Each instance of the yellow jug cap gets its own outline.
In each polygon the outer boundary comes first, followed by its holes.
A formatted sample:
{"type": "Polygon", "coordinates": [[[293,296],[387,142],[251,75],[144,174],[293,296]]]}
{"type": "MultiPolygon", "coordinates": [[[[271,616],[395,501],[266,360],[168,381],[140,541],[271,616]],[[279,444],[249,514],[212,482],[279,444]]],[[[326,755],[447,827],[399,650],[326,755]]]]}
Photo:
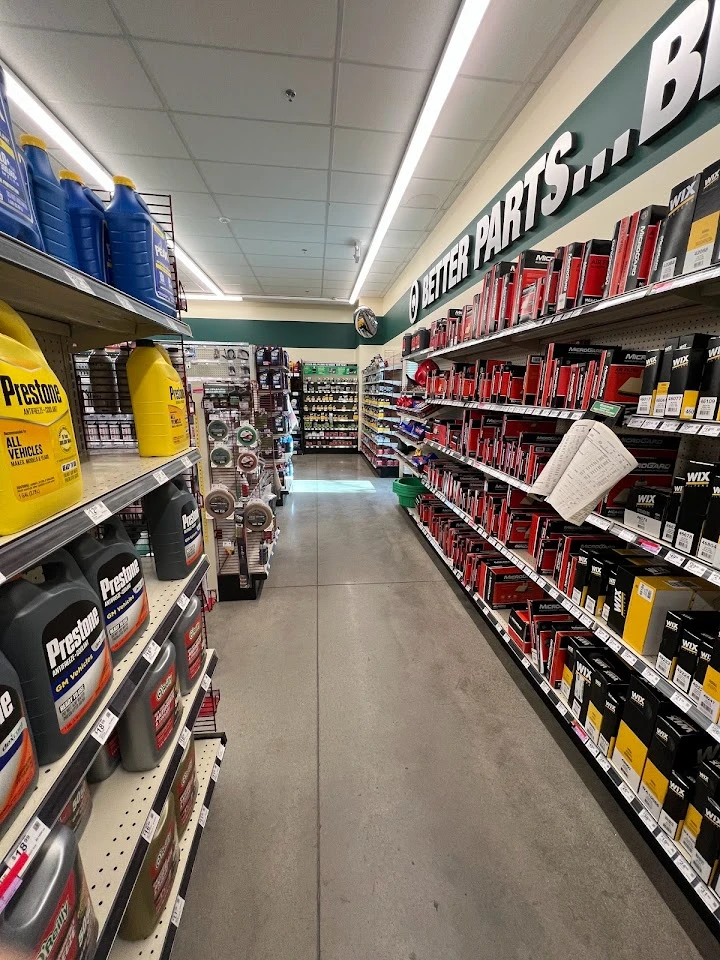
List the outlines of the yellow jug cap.
{"type": "Polygon", "coordinates": [[[78,174],[73,171],[66,169],[61,169],[59,172],[59,178],[62,180],[70,180],[78,183],[83,185],[83,180],[78,174]]]}
{"type": "Polygon", "coordinates": [[[46,142],[40,138],[29,134],[22,134],[20,138],[20,142],[22,146],[29,145],[35,146],[44,150],[47,150],[46,142]]]}
{"type": "Polygon", "coordinates": [[[134,190],[136,189],[134,182],[129,178],[122,176],[113,176],[113,183],[117,185],[123,185],[128,187],[134,190]]]}

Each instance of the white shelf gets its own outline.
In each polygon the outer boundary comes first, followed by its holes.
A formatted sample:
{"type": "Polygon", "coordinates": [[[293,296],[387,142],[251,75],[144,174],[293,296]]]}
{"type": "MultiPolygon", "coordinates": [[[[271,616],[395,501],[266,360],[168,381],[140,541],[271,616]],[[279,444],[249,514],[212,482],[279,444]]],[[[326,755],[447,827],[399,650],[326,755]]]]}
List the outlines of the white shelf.
{"type": "Polygon", "coordinates": [[[174,938],[181,919],[187,891],[197,851],[207,819],[210,804],[219,775],[225,747],[219,736],[195,741],[196,766],[198,782],[198,791],[190,820],[180,841],[180,857],[175,879],[170,892],[166,906],[153,933],[143,941],[124,941],[118,938],[114,943],[110,956],[114,960],[166,960],[172,949],[174,938]]]}
{"type": "Polygon", "coordinates": [[[161,810],[168,795],[182,756],[182,751],[204,699],[217,658],[214,649],[205,651],[203,666],[191,691],[183,700],[183,713],[162,760],[156,768],[142,773],[130,773],[119,766],[108,779],[91,787],[93,802],[92,814],[80,842],[82,863],[99,926],[97,960],[107,954],[117,932],[129,896],[148,848],[148,840],[142,836],[146,823],[150,823],[161,810]]]}

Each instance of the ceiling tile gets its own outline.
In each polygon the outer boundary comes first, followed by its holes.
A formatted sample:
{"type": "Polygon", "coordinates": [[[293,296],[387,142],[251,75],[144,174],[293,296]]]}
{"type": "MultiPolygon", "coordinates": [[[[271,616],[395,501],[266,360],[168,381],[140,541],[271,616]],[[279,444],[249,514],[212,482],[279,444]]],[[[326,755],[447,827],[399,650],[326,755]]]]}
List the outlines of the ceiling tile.
{"type": "MultiPolygon", "coordinates": [[[[467,54],[462,67],[463,74],[475,77],[489,77],[510,80],[523,81],[528,78],[550,44],[562,29],[578,4],[577,0],[534,0],[533,4],[524,0],[492,0],[467,54]]],[[[585,2],[585,6],[589,12],[594,4],[585,2]]]]}
{"type": "Polygon", "coordinates": [[[336,118],[337,124],[341,126],[408,134],[415,121],[424,97],[429,78],[427,73],[341,63],[339,71],[336,118]]]}
{"type": "Polygon", "coordinates": [[[431,137],[426,146],[415,171],[415,175],[422,178],[456,180],[463,175],[466,168],[480,148],[481,144],[476,141],[431,137]]]}
{"type": "Polygon", "coordinates": [[[218,195],[216,199],[224,216],[240,219],[319,224],[325,224],[326,206],[325,202],[257,197],[218,195]]]}
{"type": "Polygon", "coordinates": [[[176,190],[202,193],[207,189],[192,160],[126,156],[117,156],[109,159],[109,166],[115,173],[130,177],[140,191],[171,193],[176,190]]]}
{"type": "Polygon", "coordinates": [[[160,108],[161,104],[127,40],[119,38],[11,27],[4,27],[0,32],[0,55],[35,92],[44,101],[92,102],[96,104],[146,108],[160,108]]]}
{"type": "Polygon", "coordinates": [[[338,258],[326,256],[324,264],[326,273],[329,271],[348,271],[348,270],[352,271],[352,275],[355,276],[359,269],[359,265],[355,264],[354,260],[349,260],[345,257],[338,258]]]}
{"type": "Polygon", "coordinates": [[[466,185],[466,182],[459,182],[450,192],[443,202],[442,207],[448,209],[456,201],[463,191],[466,185]]]}
{"type": "Polygon", "coordinates": [[[520,85],[492,80],[477,79],[466,77],[458,77],[455,82],[436,124],[434,132],[438,136],[481,140],[490,139],[494,129],[520,91],[520,85]]]}
{"type": "Polygon", "coordinates": [[[331,202],[329,206],[328,224],[342,226],[373,227],[379,218],[381,210],[380,205],[359,204],[336,202],[331,202]]]}
{"type": "Polygon", "coordinates": [[[391,248],[382,246],[378,252],[375,263],[391,263],[398,264],[405,261],[408,256],[408,250],[405,248],[391,248]]]}
{"type": "Polygon", "coordinates": [[[279,296],[312,296],[316,297],[321,296],[321,284],[317,281],[307,283],[299,284],[284,282],[272,284],[268,291],[270,295],[279,296]]]}
{"type": "Polygon", "coordinates": [[[327,230],[327,242],[335,244],[338,243],[342,245],[351,245],[356,241],[366,245],[370,241],[373,232],[371,228],[366,228],[335,226],[329,226],[327,230]]]}
{"type": "Polygon", "coordinates": [[[270,267],[265,266],[254,268],[253,272],[261,281],[266,279],[270,280],[280,278],[292,283],[299,283],[306,279],[321,279],[323,272],[321,267],[309,268],[270,267]]]}
{"type": "Polygon", "coordinates": [[[359,268],[353,263],[352,268],[348,267],[346,270],[331,269],[325,268],[324,273],[325,280],[334,281],[342,281],[353,280],[357,274],[359,268]]]}
{"type": "Polygon", "coordinates": [[[322,268],[323,264],[323,257],[283,256],[274,256],[266,254],[248,253],[247,257],[247,261],[254,267],[268,266],[273,267],[308,268],[322,268]]]}
{"type": "Polygon", "coordinates": [[[343,59],[408,68],[434,69],[455,16],[458,4],[455,0],[396,0],[389,4],[384,0],[345,0],[342,33],[341,55],[343,59]]]}
{"type": "Polygon", "coordinates": [[[202,4],[194,0],[116,0],[116,5],[130,32],[137,36],[216,46],[234,47],[246,50],[260,50],[309,56],[332,57],[334,53],[337,5],[335,0],[295,0],[291,5],[283,0],[263,0],[262,4],[249,0],[216,0],[202,4]]]}
{"type": "Polygon", "coordinates": [[[325,200],[327,192],[327,176],[325,172],[295,168],[272,167],[203,161],[198,164],[211,189],[216,193],[263,197],[274,197],[288,199],[325,200]]]}
{"type": "MultiPolygon", "coordinates": [[[[227,238],[231,236],[230,229],[227,225],[219,222],[217,216],[211,217],[192,217],[174,216],[175,231],[179,235],[206,237],[227,238]]],[[[175,200],[176,194],[173,194],[173,207],[175,210],[175,200]]]]}
{"type": "Polygon", "coordinates": [[[220,216],[217,205],[209,193],[192,193],[173,190],[171,198],[172,202],[173,216],[180,219],[209,218],[220,216]]]}
{"type": "Polygon", "coordinates": [[[397,229],[425,230],[436,211],[429,209],[406,207],[401,206],[397,211],[392,222],[392,228],[397,229]]]}
{"type": "Polygon", "coordinates": [[[390,175],[394,174],[401,160],[406,138],[401,134],[338,128],[334,134],[332,167],[339,170],[390,175]]]}
{"type": "Polygon", "coordinates": [[[260,283],[253,279],[240,279],[236,276],[231,276],[227,278],[214,277],[215,281],[224,293],[229,294],[261,295],[265,292],[260,283]]]}
{"type": "Polygon", "coordinates": [[[344,281],[328,280],[326,277],[323,283],[323,287],[328,290],[336,294],[341,293],[339,294],[349,295],[352,285],[352,280],[344,281]]]}
{"type": "Polygon", "coordinates": [[[240,242],[244,253],[266,254],[272,256],[290,256],[322,258],[324,254],[324,243],[312,243],[300,241],[292,241],[247,239],[240,242]],[[304,249],[308,253],[303,253],[304,249]]]}
{"type": "Polygon", "coordinates": [[[392,277],[397,272],[397,264],[386,262],[375,260],[369,274],[369,278],[381,278],[383,279],[392,277]]]}
{"type": "Polygon", "coordinates": [[[422,231],[405,230],[389,229],[386,234],[383,245],[387,244],[390,247],[413,249],[426,237],[426,233],[422,231]]]}
{"type": "Polygon", "coordinates": [[[331,114],[332,62],[266,54],[248,53],[164,43],[140,42],[139,48],[162,91],[171,110],[209,115],[302,123],[329,124],[331,114]],[[285,88],[295,88],[298,97],[290,104],[284,95],[285,88]]]}
{"type": "Polygon", "coordinates": [[[432,180],[413,177],[408,185],[402,200],[402,205],[413,208],[434,209],[440,207],[455,185],[453,181],[432,180]]]}
{"type": "Polygon", "coordinates": [[[198,261],[202,263],[205,268],[210,270],[214,269],[220,275],[226,274],[230,271],[240,270],[246,274],[250,275],[252,271],[241,251],[237,249],[233,252],[209,251],[199,251],[197,257],[198,261]]]}
{"type": "Polygon", "coordinates": [[[324,128],[317,126],[249,120],[225,119],[177,113],[174,117],[193,157],[203,160],[225,161],[229,158],[238,163],[285,165],[290,157],[294,166],[327,169],[329,164],[330,136],[330,127],[324,128]]]}
{"type": "Polygon", "coordinates": [[[231,224],[233,233],[242,243],[247,240],[304,241],[301,245],[305,245],[309,242],[324,243],[325,237],[325,227],[320,224],[307,224],[272,222],[268,222],[252,220],[233,220],[231,224]]]}
{"type": "Polygon", "coordinates": [[[354,245],[350,243],[346,244],[328,243],[325,249],[325,253],[326,257],[343,262],[354,262],[354,245]]]}
{"type": "Polygon", "coordinates": [[[249,292],[248,290],[241,285],[228,284],[224,284],[222,287],[224,293],[229,294],[234,294],[236,295],[249,292]]]}
{"type": "Polygon", "coordinates": [[[372,174],[348,173],[333,171],[331,177],[330,199],[334,201],[340,201],[356,203],[379,204],[383,203],[390,189],[391,183],[391,177],[372,174]]]}
{"type": "Polygon", "coordinates": [[[201,255],[207,253],[221,253],[238,254],[240,251],[236,240],[232,236],[222,237],[213,237],[199,236],[195,234],[191,234],[181,242],[191,256],[201,255]]]}
{"type": "Polygon", "coordinates": [[[11,24],[33,26],[52,29],[73,30],[96,33],[117,34],[121,32],[120,26],[104,0],[63,0],[62,4],[51,0],[34,0],[30,3],[25,0],[0,0],[0,21],[11,24]]]}
{"type": "Polygon", "coordinates": [[[85,104],[57,103],[52,106],[74,134],[94,153],[103,159],[104,155],[130,154],[140,156],[187,158],[189,155],[166,113],[161,111],[130,109],[115,107],[101,107],[85,104]]]}

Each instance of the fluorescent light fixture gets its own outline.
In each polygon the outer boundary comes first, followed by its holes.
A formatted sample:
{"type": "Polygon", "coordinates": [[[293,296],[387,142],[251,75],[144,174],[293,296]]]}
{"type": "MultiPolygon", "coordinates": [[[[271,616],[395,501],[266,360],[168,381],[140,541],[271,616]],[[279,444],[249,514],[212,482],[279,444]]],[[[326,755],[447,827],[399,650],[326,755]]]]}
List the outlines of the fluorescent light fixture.
{"type": "MultiPolygon", "coordinates": [[[[112,192],[114,185],[111,175],[89,152],[47,109],[44,105],[7,66],[3,64],[8,98],[58,147],[71,157],[89,178],[92,183],[112,192]]],[[[215,297],[224,298],[222,290],[176,242],[174,248],[176,259],[204,285],[215,297]]]]}
{"type": "Polygon", "coordinates": [[[351,304],[356,301],[416,168],[435,125],[489,4],[490,0],[465,0],[457,17],[401,163],[390,193],[349,298],[351,304]]]}

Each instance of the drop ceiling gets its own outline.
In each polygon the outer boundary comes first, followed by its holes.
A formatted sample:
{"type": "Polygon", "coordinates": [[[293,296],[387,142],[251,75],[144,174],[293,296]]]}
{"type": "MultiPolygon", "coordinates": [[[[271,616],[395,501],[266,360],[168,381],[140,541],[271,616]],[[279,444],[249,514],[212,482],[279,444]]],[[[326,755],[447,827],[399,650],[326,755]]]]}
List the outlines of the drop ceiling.
{"type": "MultiPolygon", "coordinates": [[[[357,272],[353,245],[369,242],[458,7],[456,0],[135,0],[0,0],[0,56],[111,172],[132,177],[140,190],[171,193],[178,241],[227,294],[347,298],[357,272]],[[283,93],[289,87],[297,93],[291,103],[283,93]]],[[[598,0],[493,0],[363,289],[363,296],[384,295],[586,20],[598,0]]],[[[197,280],[186,272],[181,276],[187,293],[203,291],[197,280]]],[[[74,166],[56,149],[53,157],[60,166],[74,166]]]]}

